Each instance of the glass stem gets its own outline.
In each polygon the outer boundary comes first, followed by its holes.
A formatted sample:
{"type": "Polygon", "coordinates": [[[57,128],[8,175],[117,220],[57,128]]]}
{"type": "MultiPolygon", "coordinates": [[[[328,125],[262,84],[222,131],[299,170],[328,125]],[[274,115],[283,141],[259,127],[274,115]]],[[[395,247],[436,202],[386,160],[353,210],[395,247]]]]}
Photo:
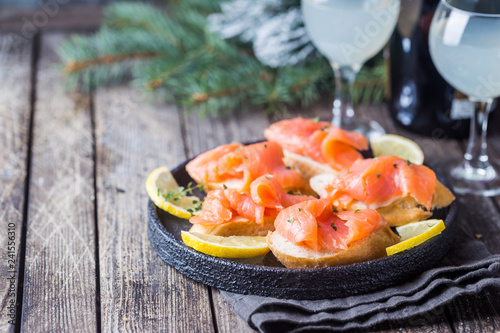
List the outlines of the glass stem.
{"type": "Polygon", "coordinates": [[[466,152],[464,156],[466,163],[468,163],[470,167],[484,169],[490,165],[488,161],[487,146],[486,133],[487,135],[488,118],[491,107],[491,101],[485,102],[481,102],[473,101],[474,107],[474,114],[471,119],[469,139],[466,152]]]}
{"type": "Polygon", "coordinates": [[[357,72],[356,70],[349,66],[339,67],[334,66],[333,69],[335,77],[335,98],[333,104],[333,114],[332,125],[339,127],[343,127],[352,123],[354,118],[354,111],[352,105],[352,100],[351,96],[352,88],[357,72]]]}

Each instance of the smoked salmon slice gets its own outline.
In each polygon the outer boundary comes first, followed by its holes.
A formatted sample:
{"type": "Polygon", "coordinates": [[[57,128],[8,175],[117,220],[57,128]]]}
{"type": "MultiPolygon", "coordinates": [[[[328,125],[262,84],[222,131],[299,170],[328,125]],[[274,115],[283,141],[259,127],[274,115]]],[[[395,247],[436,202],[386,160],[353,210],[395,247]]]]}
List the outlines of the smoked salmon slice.
{"type": "Polygon", "coordinates": [[[232,189],[218,189],[209,191],[203,203],[201,213],[197,216],[191,217],[190,222],[194,224],[199,224],[214,225],[226,223],[240,219],[247,219],[263,225],[266,218],[275,218],[280,210],[291,205],[307,200],[315,199],[311,196],[287,194],[282,188],[275,177],[270,175],[266,175],[258,178],[251,183],[251,189],[249,194],[232,189]]]}
{"type": "Polygon", "coordinates": [[[275,231],[296,245],[301,246],[306,246],[315,251],[323,249],[334,251],[347,248],[350,243],[368,236],[372,232],[381,226],[385,225],[385,219],[379,213],[374,210],[369,209],[336,213],[328,199],[313,199],[315,200],[304,201],[284,209],[277,216],[275,222],[275,231]]]}
{"type": "Polygon", "coordinates": [[[334,177],[330,183],[324,187],[320,194],[320,198],[327,198],[334,202],[339,209],[343,209],[350,204],[354,199],[363,203],[369,208],[376,209],[390,204],[398,199],[408,196],[413,198],[428,210],[432,208],[432,200],[437,180],[434,172],[426,166],[413,164],[395,156],[379,156],[378,158],[358,160],[348,169],[334,177]]]}
{"type": "Polygon", "coordinates": [[[287,190],[308,189],[309,187],[304,178],[295,170],[289,168],[283,162],[283,152],[281,147],[275,142],[262,142],[246,146],[238,143],[223,145],[199,155],[186,165],[186,170],[193,179],[199,183],[203,182],[209,185],[217,185],[211,187],[223,187],[223,184],[230,188],[247,192],[250,188],[250,184],[257,178],[263,175],[271,174],[280,185],[283,188],[287,190]]]}
{"type": "Polygon", "coordinates": [[[276,142],[282,146],[284,150],[300,155],[308,157],[317,162],[330,165],[333,169],[339,170],[350,166],[356,160],[363,158],[360,152],[368,149],[368,141],[366,137],[360,133],[346,131],[334,126],[327,122],[317,122],[311,119],[306,119],[300,117],[281,121],[273,124],[263,132],[266,140],[276,142]]]}

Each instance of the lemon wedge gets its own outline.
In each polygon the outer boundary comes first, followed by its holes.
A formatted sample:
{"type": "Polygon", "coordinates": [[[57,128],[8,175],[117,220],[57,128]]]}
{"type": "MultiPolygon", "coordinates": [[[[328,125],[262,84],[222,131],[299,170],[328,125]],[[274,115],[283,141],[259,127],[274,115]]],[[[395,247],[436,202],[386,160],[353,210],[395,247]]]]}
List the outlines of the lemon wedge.
{"type": "Polygon", "coordinates": [[[261,256],[267,254],[269,250],[266,240],[266,237],[260,236],[235,236],[225,237],[193,232],[181,231],[181,234],[183,242],[196,250],[209,255],[217,257],[232,258],[247,258],[261,256]]]}
{"type": "Polygon", "coordinates": [[[417,164],[422,164],[424,161],[424,153],[417,143],[407,138],[393,134],[387,134],[385,135],[377,136],[370,138],[370,144],[374,157],[379,156],[394,155],[403,159],[408,160],[412,163],[417,164]]]}
{"type": "Polygon", "coordinates": [[[196,215],[200,213],[201,204],[202,200],[195,196],[188,196],[186,191],[183,187],[179,187],[177,182],[167,167],[161,167],[154,170],[148,177],[146,183],[146,189],[149,196],[156,206],[167,212],[180,218],[189,219],[192,215],[196,215]]]}
{"type": "Polygon", "coordinates": [[[392,255],[399,252],[406,250],[424,242],[429,239],[441,233],[445,229],[445,225],[443,220],[432,219],[418,222],[410,223],[396,228],[397,231],[401,238],[401,242],[390,247],[386,248],[387,255],[392,255]]]}

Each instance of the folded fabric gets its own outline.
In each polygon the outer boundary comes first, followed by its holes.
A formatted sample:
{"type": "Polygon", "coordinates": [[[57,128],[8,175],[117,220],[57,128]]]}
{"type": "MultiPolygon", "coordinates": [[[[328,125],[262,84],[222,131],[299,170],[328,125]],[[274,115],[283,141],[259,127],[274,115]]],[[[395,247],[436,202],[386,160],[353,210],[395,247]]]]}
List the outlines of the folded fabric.
{"type": "Polygon", "coordinates": [[[326,300],[288,300],[250,295],[242,295],[221,291],[226,300],[249,325],[260,332],[291,332],[336,331],[367,328],[386,321],[406,319],[429,312],[449,302],[459,296],[476,293],[487,287],[500,288],[500,255],[492,255],[481,241],[466,235],[462,230],[458,228],[454,246],[440,264],[403,284],[366,294],[326,300]]]}

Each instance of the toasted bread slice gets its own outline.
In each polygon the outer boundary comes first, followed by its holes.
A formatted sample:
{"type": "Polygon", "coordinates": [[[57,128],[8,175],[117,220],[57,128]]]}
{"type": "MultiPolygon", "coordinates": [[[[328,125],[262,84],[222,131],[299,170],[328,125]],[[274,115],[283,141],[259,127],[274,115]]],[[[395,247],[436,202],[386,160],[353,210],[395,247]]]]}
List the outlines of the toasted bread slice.
{"type": "MultiPolygon", "coordinates": [[[[400,226],[412,222],[424,220],[430,217],[432,213],[426,209],[412,197],[406,196],[395,201],[385,206],[376,208],[377,211],[384,216],[389,226],[400,226]]],[[[451,191],[447,188],[438,180],[436,183],[435,189],[432,200],[432,209],[437,209],[449,206],[453,202],[455,198],[451,191]]],[[[329,184],[334,176],[330,172],[311,178],[310,183],[312,189],[318,193],[328,184],[329,184]]],[[[346,209],[352,210],[369,208],[361,202],[354,200],[346,209]]]]}
{"type": "Polygon", "coordinates": [[[283,160],[286,165],[296,170],[307,180],[317,175],[326,173],[330,173],[334,174],[336,171],[327,164],[323,164],[313,160],[309,157],[303,156],[284,149],[284,158],[283,160]]]}
{"type": "Polygon", "coordinates": [[[350,264],[380,258],[386,256],[386,248],[399,242],[400,238],[386,225],[374,231],[366,237],[360,240],[351,243],[346,250],[340,250],[333,252],[323,249],[319,251],[314,251],[305,246],[299,246],[290,241],[277,232],[270,232],[266,238],[268,245],[272,252],[280,262],[288,268],[316,268],[350,264]]]}
{"type": "Polygon", "coordinates": [[[266,218],[263,225],[258,224],[253,221],[244,219],[238,220],[216,225],[195,224],[190,228],[189,232],[196,232],[226,237],[233,236],[266,236],[269,231],[274,231],[274,218],[266,218]]]}

